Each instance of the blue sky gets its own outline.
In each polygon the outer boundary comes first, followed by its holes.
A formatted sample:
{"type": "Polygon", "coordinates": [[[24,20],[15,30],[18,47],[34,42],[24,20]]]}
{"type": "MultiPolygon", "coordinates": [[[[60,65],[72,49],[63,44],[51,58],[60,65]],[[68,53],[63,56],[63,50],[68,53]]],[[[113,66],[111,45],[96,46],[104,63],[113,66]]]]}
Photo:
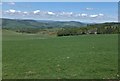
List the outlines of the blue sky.
{"type": "Polygon", "coordinates": [[[17,2],[119,2],[119,0],[3,0],[3,2],[12,2],[10,1],[17,2]]]}
{"type": "Polygon", "coordinates": [[[112,22],[117,21],[118,15],[118,3],[116,2],[5,2],[1,4],[2,8],[2,14],[3,18],[27,19],[42,20],[47,20],[64,21],[73,21],[90,22],[112,22]]]}

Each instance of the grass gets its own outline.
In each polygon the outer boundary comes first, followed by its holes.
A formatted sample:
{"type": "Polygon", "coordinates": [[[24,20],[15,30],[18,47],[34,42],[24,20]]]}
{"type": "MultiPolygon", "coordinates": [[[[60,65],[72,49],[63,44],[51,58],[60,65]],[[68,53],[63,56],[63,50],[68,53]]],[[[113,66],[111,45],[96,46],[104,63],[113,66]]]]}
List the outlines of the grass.
{"type": "Polygon", "coordinates": [[[0,80],[2,80],[2,30],[0,28],[0,80]]]}
{"type": "Polygon", "coordinates": [[[112,79],[116,78],[117,73],[118,69],[118,50],[117,45],[118,45],[117,41],[118,37],[116,34],[106,35],[86,35],[78,36],[58,37],[49,37],[45,36],[41,37],[40,35],[32,35],[20,34],[10,31],[3,31],[3,75],[2,73],[3,79],[102,79],[106,79],[110,78],[112,79]]]}

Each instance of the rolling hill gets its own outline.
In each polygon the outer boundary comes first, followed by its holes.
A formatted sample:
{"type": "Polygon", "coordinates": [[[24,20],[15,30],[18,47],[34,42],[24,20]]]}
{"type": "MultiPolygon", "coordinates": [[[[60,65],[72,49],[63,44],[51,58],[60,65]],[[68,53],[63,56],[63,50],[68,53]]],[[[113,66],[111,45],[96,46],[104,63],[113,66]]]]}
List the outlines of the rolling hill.
{"type": "Polygon", "coordinates": [[[27,20],[13,19],[8,19],[2,18],[2,27],[5,28],[21,28],[19,29],[24,28],[47,28],[62,27],[79,27],[86,26],[86,24],[80,22],[72,21],[49,21],[35,20],[27,20]]]}

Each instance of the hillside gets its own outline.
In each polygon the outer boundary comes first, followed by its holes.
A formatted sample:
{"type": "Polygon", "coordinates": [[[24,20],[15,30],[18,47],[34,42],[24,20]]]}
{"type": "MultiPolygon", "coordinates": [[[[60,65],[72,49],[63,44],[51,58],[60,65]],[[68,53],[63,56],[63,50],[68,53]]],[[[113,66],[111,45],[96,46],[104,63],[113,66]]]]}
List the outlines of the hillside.
{"type": "Polygon", "coordinates": [[[86,24],[80,22],[72,21],[44,21],[30,20],[26,20],[12,19],[4,19],[3,17],[2,22],[2,27],[5,28],[17,28],[17,29],[21,28],[19,29],[24,28],[47,28],[62,27],[77,27],[86,26],[86,24]]]}

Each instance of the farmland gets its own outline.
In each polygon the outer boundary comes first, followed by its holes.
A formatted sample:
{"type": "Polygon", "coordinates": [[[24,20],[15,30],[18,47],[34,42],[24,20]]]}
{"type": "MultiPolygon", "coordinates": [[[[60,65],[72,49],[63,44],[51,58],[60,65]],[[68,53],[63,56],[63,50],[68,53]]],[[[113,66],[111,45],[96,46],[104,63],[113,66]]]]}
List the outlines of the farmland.
{"type": "Polygon", "coordinates": [[[118,64],[118,50],[117,45],[118,35],[116,34],[110,34],[90,35],[71,36],[67,36],[59,37],[53,36],[51,37],[47,35],[33,34],[23,34],[15,32],[8,30],[3,30],[3,43],[2,41],[3,47],[2,49],[3,53],[3,67],[3,71],[2,75],[3,79],[106,79],[110,78],[112,79],[117,78],[118,64]]]}

